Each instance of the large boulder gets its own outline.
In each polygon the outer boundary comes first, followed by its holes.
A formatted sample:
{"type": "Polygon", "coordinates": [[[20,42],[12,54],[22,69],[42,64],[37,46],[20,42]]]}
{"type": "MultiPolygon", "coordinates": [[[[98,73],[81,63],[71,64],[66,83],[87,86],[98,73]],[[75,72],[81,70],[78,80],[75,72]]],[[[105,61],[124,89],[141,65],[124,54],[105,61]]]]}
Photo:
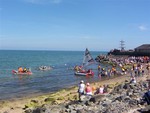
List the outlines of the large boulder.
{"type": "Polygon", "coordinates": [[[97,94],[99,95],[95,95],[91,97],[89,101],[95,103],[103,100],[106,99],[106,94],[97,94]]]}

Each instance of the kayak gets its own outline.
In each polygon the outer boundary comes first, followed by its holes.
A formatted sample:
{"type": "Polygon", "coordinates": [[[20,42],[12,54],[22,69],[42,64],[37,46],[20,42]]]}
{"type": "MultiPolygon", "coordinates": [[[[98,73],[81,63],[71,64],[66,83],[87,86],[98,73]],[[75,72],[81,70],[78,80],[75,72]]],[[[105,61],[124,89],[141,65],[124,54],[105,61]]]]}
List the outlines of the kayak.
{"type": "Polygon", "coordinates": [[[90,73],[84,72],[76,72],[73,74],[81,76],[94,76],[94,72],[90,73]]]}
{"type": "Polygon", "coordinates": [[[31,75],[33,73],[31,71],[25,72],[19,72],[15,70],[12,70],[12,74],[23,75],[31,75]]]}

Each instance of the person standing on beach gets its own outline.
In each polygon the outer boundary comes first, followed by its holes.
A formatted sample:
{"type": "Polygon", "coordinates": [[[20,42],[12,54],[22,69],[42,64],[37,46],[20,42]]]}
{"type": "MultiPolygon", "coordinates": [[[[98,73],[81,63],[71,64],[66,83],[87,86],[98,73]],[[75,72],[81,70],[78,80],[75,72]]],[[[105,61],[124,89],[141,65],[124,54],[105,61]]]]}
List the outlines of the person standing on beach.
{"type": "Polygon", "coordinates": [[[130,82],[131,83],[137,84],[136,83],[136,78],[133,76],[132,75],[130,82]]]}
{"type": "Polygon", "coordinates": [[[133,69],[132,67],[129,71],[130,75],[131,78],[133,75],[133,69]]]}
{"type": "Polygon", "coordinates": [[[79,100],[81,100],[81,95],[84,95],[85,85],[83,80],[81,80],[79,85],[78,88],[79,100]]]}
{"type": "Polygon", "coordinates": [[[110,79],[112,72],[111,74],[111,70],[112,69],[108,68],[108,74],[107,75],[109,79],[110,79]]]}
{"type": "Polygon", "coordinates": [[[91,96],[92,96],[92,88],[88,82],[86,85],[85,91],[86,93],[86,95],[91,96]]]}
{"type": "Polygon", "coordinates": [[[98,68],[98,76],[100,80],[101,78],[101,67],[99,63],[97,70],[98,68]]]}

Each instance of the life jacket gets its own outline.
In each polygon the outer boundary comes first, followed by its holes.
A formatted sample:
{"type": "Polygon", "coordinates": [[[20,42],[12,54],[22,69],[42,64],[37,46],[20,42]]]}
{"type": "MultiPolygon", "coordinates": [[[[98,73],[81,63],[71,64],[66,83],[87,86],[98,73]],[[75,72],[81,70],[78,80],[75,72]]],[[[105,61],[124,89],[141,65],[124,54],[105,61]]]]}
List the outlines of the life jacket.
{"type": "Polygon", "coordinates": [[[28,70],[25,68],[22,70],[25,72],[28,70]]]}
{"type": "Polygon", "coordinates": [[[23,72],[23,70],[21,66],[18,70],[18,72],[23,72]]]}
{"type": "Polygon", "coordinates": [[[115,72],[117,70],[114,68],[112,68],[112,71],[115,72]]]}

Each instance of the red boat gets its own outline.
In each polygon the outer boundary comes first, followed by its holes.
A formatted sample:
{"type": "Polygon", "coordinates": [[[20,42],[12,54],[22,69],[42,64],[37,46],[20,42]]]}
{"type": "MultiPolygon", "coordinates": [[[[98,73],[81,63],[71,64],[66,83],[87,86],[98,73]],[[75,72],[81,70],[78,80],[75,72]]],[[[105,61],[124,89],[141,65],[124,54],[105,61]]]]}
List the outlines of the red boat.
{"type": "Polygon", "coordinates": [[[75,66],[75,70],[74,68],[75,72],[74,74],[76,75],[83,76],[94,76],[94,72],[90,69],[87,71],[85,71],[84,67],[88,66],[89,65],[94,63],[95,62],[90,53],[88,49],[86,48],[84,55],[83,62],[82,66],[75,66]]]}
{"type": "Polygon", "coordinates": [[[12,70],[12,74],[23,75],[31,75],[33,73],[31,71],[25,72],[19,72],[15,70],[12,70]]]}

